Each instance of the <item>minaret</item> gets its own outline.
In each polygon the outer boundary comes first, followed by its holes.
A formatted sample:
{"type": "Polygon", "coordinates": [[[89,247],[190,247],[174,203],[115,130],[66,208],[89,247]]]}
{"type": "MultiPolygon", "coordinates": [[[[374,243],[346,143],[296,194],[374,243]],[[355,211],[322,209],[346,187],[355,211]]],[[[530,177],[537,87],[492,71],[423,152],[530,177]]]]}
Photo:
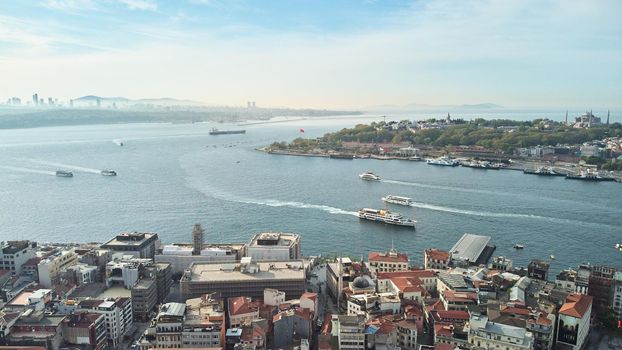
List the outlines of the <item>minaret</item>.
{"type": "Polygon", "coordinates": [[[610,110],[608,110],[607,117],[607,119],[606,124],[609,125],[610,117],[610,110]]]}
{"type": "Polygon", "coordinates": [[[568,110],[566,110],[565,124],[568,125],[568,110]]]}
{"type": "Polygon", "coordinates": [[[193,248],[192,255],[200,255],[201,251],[203,247],[203,239],[204,231],[199,223],[195,224],[192,232],[193,244],[193,248]]]}

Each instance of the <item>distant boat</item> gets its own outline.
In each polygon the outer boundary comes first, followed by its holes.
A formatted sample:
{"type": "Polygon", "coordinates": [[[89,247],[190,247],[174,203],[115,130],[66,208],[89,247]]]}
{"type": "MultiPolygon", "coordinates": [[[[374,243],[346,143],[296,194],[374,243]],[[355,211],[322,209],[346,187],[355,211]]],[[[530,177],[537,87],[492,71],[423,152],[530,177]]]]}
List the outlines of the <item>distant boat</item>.
{"type": "Polygon", "coordinates": [[[513,248],[519,250],[524,249],[524,246],[519,244],[514,244],[513,248]]]}
{"type": "Polygon", "coordinates": [[[113,170],[101,170],[100,174],[104,176],[117,176],[117,173],[113,170]]]}
{"type": "Polygon", "coordinates": [[[408,160],[413,161],[423,161],[424,159],[419,156],[411,156],[413,157],[409,157],[408,160]]]}
{"type": "Polygon", "coordinates": [[[71,171],[57,170],[55,173],[56,176],[59,177],[73,177],[73,173],[71,171]]]}
{"type": "Polygon", "coordinates": [[[113,144],[114,143],[117,145],[122,147],[124,144],[121,140],[113,140],[113,144]]]}
{"type": "Polygon", "coordinates": [[[620,251],[622,252],[622,244],[619,243],[615,245],[615,248],[620,251]]]}
{"type": "Polygon", "coordinates": [[[451,166],[451,167],[460,165],[459,164],[459,162],[446,156],[444,156],[439,158],[433,159],[427,159],[426,163],[430,165],[445,166],[451,166]]]}
{"type": "Polygon", "coordinates": [[[368,171],[361,174],[359,174],[359,176],[362,180],[371,181],[379,181],[382,179],[377,175],[372,172],[368,171]]]}
{"type": "Polygon", "coordinates": [[[552,167],[540,167],[535,170],[525,169],[522,171],[526,174],[530,174],[544,176],[565,176],[565,174],[559,173],[555,171],[554,171],[552,167]]]}
{"type": "Polygon", "coordinates": [[[383,201],[389,203],[407,206],[411,206],[413,204],[413,200],[411,198],[399,196],[392,195],[388,195],[382,198],[383,201]]]}
{"type": "Polygon", "coordinates": [[[246,131],[244,130],[221,130],[214,128],[213,128],[209,131],[209,135],[218,135],[237,134],[245,134],[246,131]]]}
{"type": "Polygon", "coordinates": [[[555,260],[555,256],[551,254],[550,257],[551,260],[555,260]]]}

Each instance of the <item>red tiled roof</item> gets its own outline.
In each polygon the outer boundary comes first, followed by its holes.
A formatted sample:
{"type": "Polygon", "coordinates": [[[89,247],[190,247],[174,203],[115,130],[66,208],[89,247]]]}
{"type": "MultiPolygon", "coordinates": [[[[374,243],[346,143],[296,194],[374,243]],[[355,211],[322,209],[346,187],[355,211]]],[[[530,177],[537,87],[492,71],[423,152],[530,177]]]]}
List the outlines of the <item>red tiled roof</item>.
{"type": "Polygon", "coordinates": [[[233,297],[235,298],[230,298],[228,302],[229,306],[229,315],[236,315],[245,314],[258,311],[258,305],[252,302],[252,299],[247,297],[233,297]]]}
{"type": "Polygon", "coordinates": [[[7,269],[0,269],[0,276],[5,276],[3,275],[10,274],[11,272],[11,271],[7,269]]]}
{"type": "Polygon", "coordinates": [[[319,345],[319,349],[322,350],[331,350],[331,346],[329,342],[325,341],[320,341],[319,345]]]}
{"type": "Polygon", "coordinates": [[[445,261],[449,259],[449,252],[440,250],[438,249],[426,249],[425,252],[429,259],[445,261]]]}
{"type": "Polygon", "coordinates": [[[421,287],[422,283],[418,278],[414,277],[395,277],[390,279],[395,286],[403,293],[408,292],[419,292],[423,294],[425,293],[425,288],[421,287]]]}
{"type": "Polygon", "coordinates": [[[321,334],[330,334],[332,331],[332,316],[331,314],[327,312],[324,316],[323,324],[322,325],[321,334]]]}
{"type": "Polygon", "coordinates": [[[38,265],[42,258],[38,257],[34,257],[26,261],[22,266],[34,266],[38,265]]]}
{"type": "Polygon", "coordinates": [[[301,299],[307,299],[315,301],[317,298],[317,293],[307,292],[306,292],[301,295],[301,299]]]}
{"type": "Polygon", "coordinates": [[[427,311],[438,310],[445,310],[444,306],[441,300],[440,299],[430,305],[427,305],[426,308],[427,311]]]}
{"type": "Polygon", "coordinates": [[[434,314],[438,315],[440,321],[441,320],[452,320],[456,319],[463,320],[467,320],[470,318],[469,313],[465,310],[435,310],[431,312],[434,316],[434,314]]]}
{"type": "Polygon", "coordinates": [[[394,277],[415,277],[420,279],[423,278],[428,278],[437,277],[433,270],[425,270],[420,270],[399,271],[393,272],[384,272],[378,273],[378,279],[390,279],[394,277]]]}
{"type": "Polygon", "coordinates": [[[409,305],[405,307],[404,312],[407,317],[422,316],[423,316],[423,312],[418,305],[409,305]]]}
{"type": "Polygon", "coordinates": [[[441,323],[435,323],[434,327],[435,335],[453,336],[453,327],[452,325],[441,323]]]}
{"type": "Polygon", "coordinates": [[[368,261],[373,262],[371,261],[394,262],[408,263],[408,255],[401,253],[397,253],[394,255],[389,254],[385,253],[375,252],[370,252],[368,255],[368,261]]]}
{"type": "Polygon", "coordinates": [[[397,326],[402,328],[411,329],[417,329],[417,323],[411,320],[402,320],[397,323],[397,326]]]}
{"type": "Polygon", "coordinates": [[[472,301],[477,302],[478,298],[476,293],[472,292],[458,292],[451,290],[446,290],[442,292],[442,294],[448,302],[467,302],[472,301]]]}
{"type": "Polygon", "coordinates": [[[439,343],[441,342],[434,344],[434,349],[437,350],[454,350],[454,349],[456,346],[452,344],[446,343],[439,343]]]}
{"type": "Polygon", "coordinates": [[[500,310],[500,313],[503,314],[511,314],[528,316],[530,314],[529,310],[525,308],[511,307],[507,307],[504,309],[500,310]]]}
{"type": "Polygon", "coordinates": [[[582,318],[592,303],[592,297],[588,295],[580,294],[569,294],[566,299],[566,303],[560,308],[559,313],[562,314],[578,318],[582,318]]]}
{"type": "Polygon", "coordinates": [[[394,323],[389,321],[390,322],[382,322],[377,332],[379,334],[388,334],[394,331],[395,331],[396,327],[394,323]]]}

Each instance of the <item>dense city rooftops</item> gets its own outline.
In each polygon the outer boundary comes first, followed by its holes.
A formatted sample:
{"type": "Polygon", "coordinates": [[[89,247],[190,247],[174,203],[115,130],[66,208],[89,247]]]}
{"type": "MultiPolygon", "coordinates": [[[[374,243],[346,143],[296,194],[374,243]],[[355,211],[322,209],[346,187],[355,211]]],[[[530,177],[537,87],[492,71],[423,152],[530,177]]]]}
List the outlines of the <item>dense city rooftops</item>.
{"type": "Polygon", "coordinates": [[[381,253],[379,252],[370,252],[368,255],[368,261],[372,262],[377,261],[387,262],[402,263],[408,263],[409,259],[407,254],[394,252],[381,253]]]}

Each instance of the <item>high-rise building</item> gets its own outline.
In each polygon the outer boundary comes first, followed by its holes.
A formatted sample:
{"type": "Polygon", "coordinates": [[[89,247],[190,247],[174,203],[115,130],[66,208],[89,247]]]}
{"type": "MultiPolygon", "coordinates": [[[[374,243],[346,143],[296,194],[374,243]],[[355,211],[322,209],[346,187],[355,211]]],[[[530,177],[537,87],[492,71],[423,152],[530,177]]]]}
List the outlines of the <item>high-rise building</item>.
{"type": "Polygon", "coordinates": [[[593,296],[593,303],[594,311],[598,314],[603,314],[612,306],[614,291],[614,275],[617,269],[606,266],[593,266],[591,272],[589,279],[588,295],[593,296]]]}
{"type": "Polygon", "coordinates": [[[36,92],[32,97],[32,101],[35,106],[39,104],[39,100],[38,95],[36,92]]]}
{"type": "Polygon", "coordinates": [[[204,231],[201,226],[201,225],[197,223],[194,227],[192,232],[193,244],[193,250],[192,254],[195,255],[200,255],[201,251],[203,247],[204,231]]]}

